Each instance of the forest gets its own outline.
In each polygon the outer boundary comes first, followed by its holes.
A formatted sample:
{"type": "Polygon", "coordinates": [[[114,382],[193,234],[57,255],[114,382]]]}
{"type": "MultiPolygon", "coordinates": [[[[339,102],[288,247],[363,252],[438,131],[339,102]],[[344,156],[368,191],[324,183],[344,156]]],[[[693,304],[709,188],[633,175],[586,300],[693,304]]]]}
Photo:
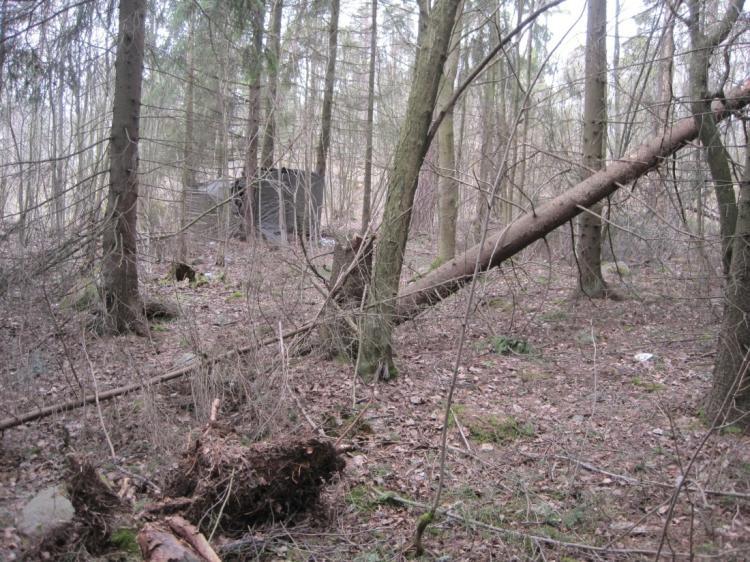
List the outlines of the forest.
{"type": "Polygon", "coordinates": [[[263,560],[376,562],[394,560],[476,561],[750,560],[750,12],[737,0],[0,0],[0,520],[1,560],[196,562],[263,560]]]}

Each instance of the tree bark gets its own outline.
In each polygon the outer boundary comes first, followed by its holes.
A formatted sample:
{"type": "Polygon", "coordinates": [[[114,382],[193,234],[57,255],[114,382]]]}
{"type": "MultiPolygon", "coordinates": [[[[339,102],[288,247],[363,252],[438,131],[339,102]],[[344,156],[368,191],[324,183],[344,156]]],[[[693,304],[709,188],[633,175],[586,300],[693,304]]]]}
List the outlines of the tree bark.
{"type": "MultiPolygon", "coordinates": [[[[437,263],[440,264],[453,258],[455,254],[456,244],[456,225],[458,210],[458,183],[456,177],[456,167],[454,133],[454,109],[450,106],[438,130],[438,159],[440,174],[438,181],[438,248],[437,263]]],[[[454,28],[442,82],[439,91],[437,105],[441,107],[449,103],[453,95],[458,65],[458,52],[461,32],[459,22],[461,14],[461,5],[457,10],[457,21],[454,28]]]]}
{"type": "MultiPolygon", "coordinates": [[[[212,48],[213,52],[217,54],[218,74],[215,78],[216,104],[216,121],[218,125],[215,137],[214,150],[216,157],[217,177],[224,178],[228,176],[228,165],[229,155],[228,138],[229,116],[232,111],[231,97],[228,92],[228,59],[229,41],[227,37],[220,37],[218,49],[212,48]]],[[[230,225],[232,209],[230,205],[226,203],[216,215],[217,230],[219,241],[215,258],[215,266],[224,267],[225,263],[225,257],[230,235],[230,225]]]]}
{"type": "MultiPolygon", "coordinates": [[[[476,269],[483,271],[494,267],[573,218],[587,208],[610,195],[623,185],[633,181],[659,165],[662,161],[687,143],[697,138],[699,126],[691,116],[678,121],[671,127],[665,128],[663,133],[651,137],[629,155],[610,164],[607,170],[600,170],[564,193],[521,216],[500,233],[487,239],[483,245],[476,245],[408,287],[397,298],[397,302],[392,306],[394,322],[401,322],[415,316],[423,308],[434,304],[455,292],[473,277],[476,269]]],[[[723,103],[717,104],[713,112],[714,119],[718,122],[750,103],[750,77],[728,94],[723,103]]]]}
{"type": "Polygon", "coordinates": [[[245,200],[243,205],[245,230],[246,236],[251,237],[255,230],[255,220],[254,213],[257,206],[256,197],[255,180],[258,174],[258,162],[259,130],[261,111],[261,97],[260,93],[261,85],[263,27],[265,12],[265,0],[255,0],[250,11],[250,22],[252,33],[252,40],[248,55],[249,84],[248,89],[248,104],[247,149],[245,160],[245,200]]]}
{"type": "Polygon", "coordinates": [[[691,100],[691,110],[699,128],[699,138],[705,150],[706,158],[712,177],[719,210],[723,270],[725,274],[729,274],[731,261],[732,243],[737,217],[737,206],[727,151],[723,144],[711,110],[712,95],[708,93],[708,70],[711,56],[715,48],[728,36],[744,5],[744,0],[732,0],[729,8],[712,35],[706,36],[701,26],[703,3],[698,0],[690,0],[688,4],[690,11],[688,23],[692,49],[689,60],[689,85],[691,100]]]}
{"type": "Polygon", "coordinates": [[[675,45],[674,36],[675,18],[671,13],[667,13],[660,51],[660,61],[658,67],[657,92],[657,102],[659,106],[657,113],[658,118],[655,123],[654,128],[654,133],[657,134],[670,122],[671,105],[673,98],[673,86],[674,64],[675,45]]]}
{"type": "Polygon", "coordinates": [[[104,325],[107,330],[116,333],[145,333],[145,318],[138,287],[137,248],[138,156],[139,124],[143,67],[146,0],[120,0],[118,44],[115,67],[115,87],[110,147],[110,177],[105,230],[103,236],[102,290],[106,312],[104,325]]]}
{"type": "Polygon", "coordinates": [[[428,133],[435,104],[439,82],[449,45],[458,6],[461,0],[440,0],[432,11],[424,43],[418,49],[413,82],[408,101],[406,115],[394,154],[393,167],[388,176],[385,210],[376,251],[372,285],[368,301],[374,312],[366,316],[361,335],[359,363],[359,373],[367,379],[375,375],[386,379],[396,374],[392,356],[391,333],[394,310],[393,299],[397,294],[419,171],[428,148],[428,133]]]}
{"type": "Polygon", "coordinates": [[[740,426],[746,428],[750,427],[750,389],[748,369],[750,362],[750,287],[750,145],[746,145],[744,177],[740,183],[738,218],[734,235],[731,266],[725,292],[725,305],[722,326],[718,343],[718,351],[713,376],[713,383],[706,406],[707,419],[720,425],[736,423],[740,426]]]}
{"type": "MultiPolygon", "coordinates": [[[[64,83],[66,69],[63,57],[60,57],[56,68],[50,70],[50,81],[56,69],[58,84],[56,93],[52,87],[49,93],[49,98],[52,128],[51,134],[52,138],[52,157],[55,161],[53,168],[53,181],[54,215],[53,232],[58,236],[64,236],[66,205],[66,195],[65,191],[66,179],[66,159],[60,156],[64,151],[64,94],[65,90],[64,83]]],[[[63,27],[67,21],[67,17],[63,17],[63,27]]]]}
{"type": "Polygon", "coordinates": [[[280,56],[281,28],[283,9],[283,0],[275,0],[271,13],[272,27],[268,41],[269,45],[266,56],[268,87],[266,99],[266,123],[261,154],[261,166],[267,169],[273,168],[275,163],[276,112],[277,104],[278,75],[280,56]]]}
{"type": "Polygon", "coordinates": [[[372,175],[374,108],[375,72],[377,52],[377,14],[378,0],[372,0],[371,32],[370,41],[370,54],[368,84],[368,99],[366,129],[365,166],[363,185],[363,200],[361,226],[361,231],[364,235],[369,227],[371,219],[372,175]]]}
{"type": "Polygon", "coordinates": [[[193,42],[194,28],[194,17],[191,12],[189,24],[187,47],[187,60],[188,72],[186,84],[185,109],[186,114],[183,159],[182,188],[180,203],[180,228],[178,243],[177,261],[181,263],[187,263],[187,235],[186,231],[187,225],[187,190],[195,186],[194,148],[193,144],[194,126],[194,46],[193,42]]]}
{"type": "Polygon", "coordinates": [[[6,31],[8,15],[7,4],[9,0],[3,0],[0,9],[0,96],[2,95],[4,88],[4,73],[5,61],[9,48],[6,42],[6,31]]]}
{"type": "Polygon", "coordinates": [[[330,138],[332,111],[335,77],[338,35],[338,25],[340,0],[331,0],[331,10],[328,34],[329,34],[328,55],[325,78],[323,102],[321,120],[321,131],[317,147],[315,172],[325,179],[328,153],[330,146],[330,138]]]}
{"type": "MultiPolygon", "coordinates": [[[[520,191],[524,191],[527,181],[527,145],[532,109],[534,105],[533,101],[530,97],[522,108],[518,109],[523,112],[523,125],[520,140],[520,146],[521,150],[519,166],[519,173],[517,185],[520,191]]],[[[526,92],[530,92],[532,87],[532,71],[534,48],[533,38],[534,26],[533,21],[529,26],[527,38],[526,53],[525,81],[524,86],[526,92]]],[[[529,11],[533,11],[534,7],[534,1],[532,0],[529,6],[529,11]]],[[[517,72],[521,71],[518,68],[517,72]]]]}
{"type": "MultiPolygon", "coordinates": [[[[599,170],[604,168],[603,154],[606,119],[606,86],[607,82],[606,51],[606,0],[589,0],[588,8],[587,36],[585,66],[585,79],[582,180],[592,173],[588,169],[599,170]]],[[[576,256],[579,269],[579,288],[582,293],[590,298],[603,298],[607,296],[607,289],[601,270],[601,221],[600,217],[603,207],[602,203],[595,203],[588,212],[580,215],[577,222],[576,256]]]]}
{"type": "Polygon", "coordinates": [[[613,85],[612,89],[614,121],[611,125],[611,130],[615,139],[609,145],[613,147],[613,157],[618,158],[621,156],[625,149],[624,135],[622,135],[623,128],[621,110],[621,100],[620,77],[622,72],[620,55],[621,47],[620,25],[621,7],[621,0],[615,0],[614,23],[614,33],[612,63],[613,85]]]}
{"type": "Polygon", "coordinates": [[[475,216],[472,223],[472,230],[474,243],[479,243],[481,239],[481,232],[492,205],[487,194],[487,188],[490,184],[490,174],[493,166],[494,142],[499,142],[499,138],[496,113],[495,107],[496,89],[496,80],[497,64],[489,72],[489,78],[483,86],[481,95],[482,101],[480,112],[482,129],[481,136],[479,171],[479,182],[477,186],[477,197],[475,207],[475,216]]]}

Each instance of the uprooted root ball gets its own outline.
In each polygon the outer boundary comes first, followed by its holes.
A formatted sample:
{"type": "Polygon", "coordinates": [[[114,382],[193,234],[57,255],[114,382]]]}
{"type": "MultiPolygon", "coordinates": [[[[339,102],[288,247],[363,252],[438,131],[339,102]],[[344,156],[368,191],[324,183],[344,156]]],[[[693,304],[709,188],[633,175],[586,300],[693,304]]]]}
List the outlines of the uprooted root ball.
{"type": "Polygon", "coordinates": [[[56,528],[43,537],[27,555],[27,559],[46,559],[57,560],[66,557],[71,560],[86,560],[91,555],[96,555],[110,550],[113,546],[110,540],[113,527],[113,521],[121,507],[121,502],[117,495],[101,477],[91,462],[70,456],[65,480],[69,498],[75,510],[75,516],[71,522],[56,528]]]}
{"type": "Polygon", "coordinates": [[[217,516],[221,518],[219,526],[227,534],[240,534],[252,525],[270,520],[288,519],[317,505],[323,486],[344,468],[345,463],[333,445],[314,438],[285,444],[261,443],[243,446],[236,435],[223,436],[209,430],[186,451],[178,467],[169,477],[165,492],[173,498],[183,497],[191,499],[184,511],[185,516],[204,530],[210,530],[216,523],[217,516]]]}

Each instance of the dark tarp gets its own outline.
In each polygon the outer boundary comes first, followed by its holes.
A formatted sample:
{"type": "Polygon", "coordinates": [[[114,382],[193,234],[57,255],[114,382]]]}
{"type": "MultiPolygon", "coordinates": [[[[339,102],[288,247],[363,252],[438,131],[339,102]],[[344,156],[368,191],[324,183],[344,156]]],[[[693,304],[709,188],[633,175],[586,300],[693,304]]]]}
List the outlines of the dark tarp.
{"type": "MultiPolygon", "coordinates": [[[[256,203],[254,211],[255,223],[265,238],[274,241],[282,241],[301,234],[309,238],[317,238],[320,233],[321,214],[325,196],[325,187],[323,178],[318,174],[297,169],[282,168],[262,170],[256,184],[256,203]]],[[[212,230],[221,224],[221,204],[232,205],[228,226],[231,233],[240,233],[242,229],[242,216],[244,200],[245,178],[233,179],[219,179],[197,185],[188,191],[188,221],[202,217],[197,223],[203,227],[212,230]]]]}
{"type": "MultiPolygon", "coordinates": [[[[256,205],[254,211],[255,222],[265,238],[275,241],[283,240],[282,232],[294,236],[301,234],[307,237],[314,238],[319,236],[321,215],[325,194],[325,186],[323,178],[318,174],[297,169],[280,168],[260,170],[260,176],[256,181],[256,205]]],[[[245,179],[240,178],[234,182],[233,190],[238,211],[242,213],[244,201],[245,179]]]]}

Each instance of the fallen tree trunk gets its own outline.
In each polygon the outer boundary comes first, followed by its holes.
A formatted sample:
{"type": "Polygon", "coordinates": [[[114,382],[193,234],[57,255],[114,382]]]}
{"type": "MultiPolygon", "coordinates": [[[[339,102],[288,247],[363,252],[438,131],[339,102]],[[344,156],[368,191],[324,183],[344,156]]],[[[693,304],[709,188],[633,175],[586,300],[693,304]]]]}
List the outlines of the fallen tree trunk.
{"type": "MultiPolygon", "coordinates": [[[[652,136],[628,156],[609,164],[606,170],[599,171],[557,197],[543,204],[512,222],[500,233],[469,249],[402,291],[397,297],[395,322],[402,322],[413,317],[426,307],[432,305],[458,290],[472,278],[478,265],[478,271],[485,271],[500,264],[558,227],[566,223],[595,203],[607,197],[624,185],[635,180],[657,166],[664,159],[698,136],[698,126],[692,116],[680,120],[662,134],[652,136]]],[[[717,122],[750,103],[750,77],[738,87],[730,91],[723,103],[715,103],[714,114],[717,122]]]]}

